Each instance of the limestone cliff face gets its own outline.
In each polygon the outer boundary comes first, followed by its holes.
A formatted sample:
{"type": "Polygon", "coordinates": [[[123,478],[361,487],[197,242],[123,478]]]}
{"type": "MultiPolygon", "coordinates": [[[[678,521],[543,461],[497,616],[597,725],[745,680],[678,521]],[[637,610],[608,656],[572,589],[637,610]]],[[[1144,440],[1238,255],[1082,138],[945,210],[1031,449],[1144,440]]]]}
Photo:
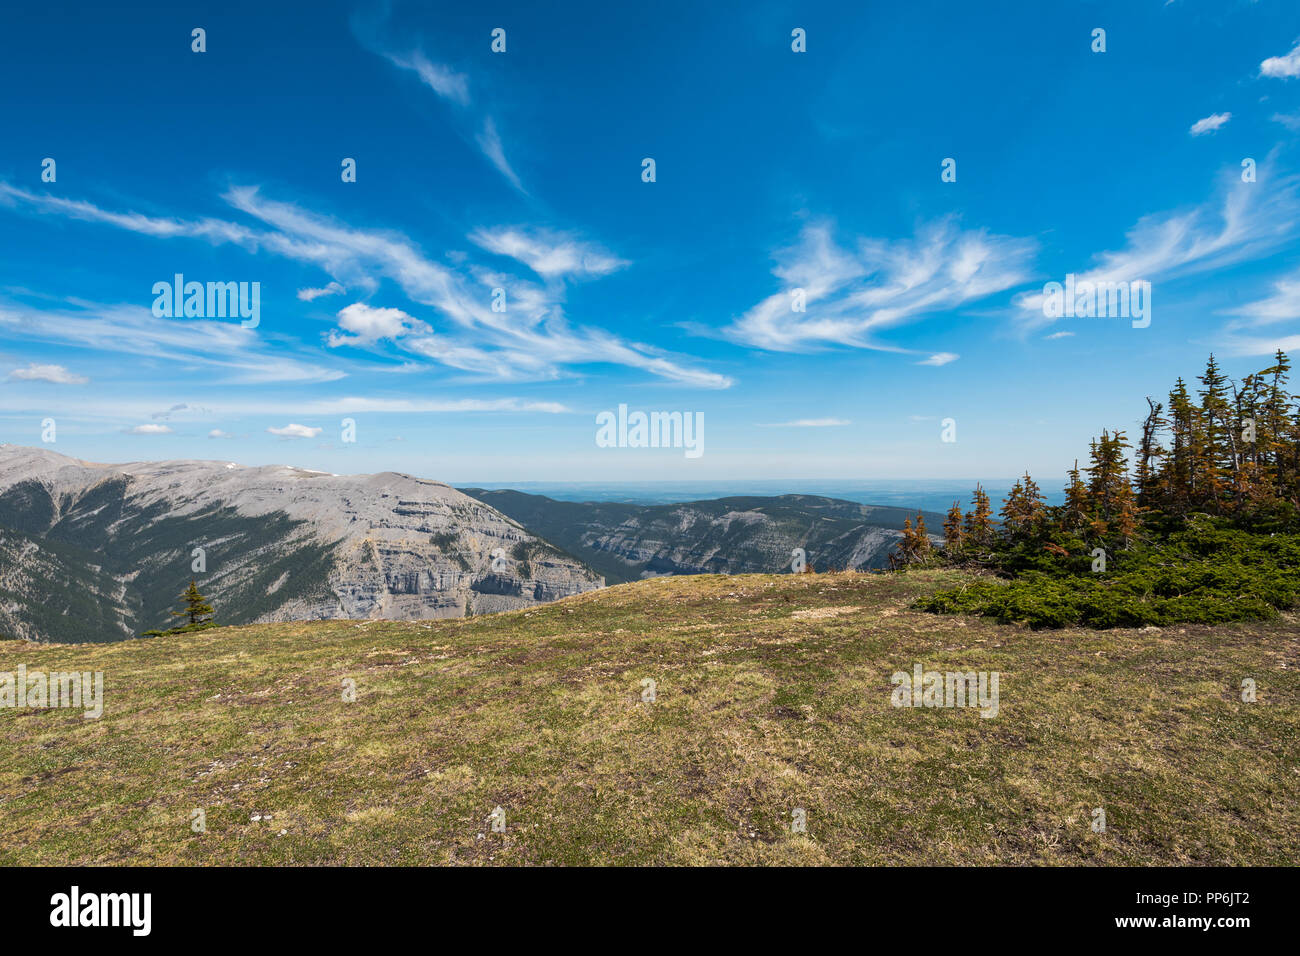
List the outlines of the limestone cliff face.
{"type": "Polygon", "coordinates": [[[439,482],[393,473],[341,476],[282,466],[245,467],[232,462],[180,461],[110,465],[80,461],[44,450],[0,445],[0,635],[59,641],[114,641],[166,623],[180,590],[195,576],[225,624],[328,618],[420,618],[453,617],[525,607],[600,587],[603,580],[581,562],[551,546],[493,508],[439,482]]]}

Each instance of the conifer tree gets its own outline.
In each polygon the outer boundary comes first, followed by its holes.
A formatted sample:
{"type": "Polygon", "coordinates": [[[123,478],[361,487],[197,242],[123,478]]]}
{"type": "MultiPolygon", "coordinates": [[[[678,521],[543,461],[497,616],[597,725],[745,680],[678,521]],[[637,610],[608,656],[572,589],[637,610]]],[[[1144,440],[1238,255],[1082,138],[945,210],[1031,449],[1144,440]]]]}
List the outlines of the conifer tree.
{"type": "Polygon", "coordinates": [[[1202,442],[1198,450],[1201,458],[1199,472],[1200,476],[1199,497],[1215,512],[1221,511],[1220,502],[1228,485],[1228,477],[1234,470],[1234,437],[1229,426],[1229,407],[1227,395],[1227,380],[1220,372],[1213,355],[1211,353],[1204,374],[1198,377],[1204,387],[1199,393],[1201,400],[1202,442]]]}
{"type": "Polygon", "coordinates": [[[170,612],[173,617],[187,618],[186,623],[176,627],[164,630],[157,629],[144,631],[145,636],[166,636],[200,630],[215,626],[212,616],[214,612],[212,607],[198,589],[196,582],[192,579],[187,589],[180,597],[186,604],[182,610],[170,612]]]}
{"type": "Polygon", "coordinates": [[[978,482],[972,497],[972,509],[965,517],[964,537],[974,547],[987,547],[993,543],[993,532],[992,511],[987,494],[978,482]]]}
{"type": "MultiPolygon", "coordinates": [[[[1288,496],[1288,444],[1293,462],[1300,463],[1300,434],[1294,434],[1288,442],[1289,421],[1288,408],[1291,398],[1286,389],[1291,366],[1287,354],[1278,348],[1274,357],[1274,364],[1259,373],[1263,395],[1261,413],[1256,421],[1258,458],[1263,473],[1273,494],[1285,500],[1288,496]]],[[[1296,489],[1291,485],[1292,495],[1296,489]]]]}
{"type": "Polygon", "coordinates": [[[1162,416],[1164,404],[1147,397],[1148,413],[1143,422],[1135,476],[1139,503],[1149,507],[1154,506],[1160,499],[1159,460],[1165,454],[1165,449],[1159,444],[1158,433],[1168,423],[1162,416]]]}
{"type": "Polygon", "coordinates": [[[1169,425],[1172,445],[1162,473],[1161,486],[1166,510],[1176,514],[1186,513],[1190,509],[1194,494],[1193,490],[1198,481],[1197,452],[1200,444],[1199,433],[1199,415],[1192,402],[1183,379],[1179,377],[1169,397],[1169,425]]]}
{"type": "Polygon", "coordinates": [[[192,627],[212,622],[213,609],[200,592],[194,579],[192,579],[187,589],[181,596],[186,603],[186,607],[182,610],[171,612],[173,616],[188,618],[188,626],[192,627]]]}
{"type": "Polygon", "coordinates": [[[929,556],[931,549],[931,545],[922,512],[917,512],[916,525],[914,533],[914,550],[918,560],[922,560],[929,556]]]}
{"type": "Polygon", "coordinates": [[[899,564],[907,564],[912,562],[915,551],[915,539],[911,518],[905,518],[901,538],[897,545],[897,555],[891,552],[889,556],[891,568],[895,567],[899,564]]]}
{"type": "Polygon", "coordinates": [[[1103,430],[1101,438],[1091,443],[1091,462],[1086,471],[1089,476],[1087,493],[1090,516],[1090,528],[1096,534],[1103,537],[1116,529],[1115,522],[1124,508],[1124,500],[1131,498],[1124,450],[1129,447],[1123,432],[1117,430],[1113,435],[1103,430]]]}
{"type": "Polygon", "coordinates": [[[1088,520],[1088,503],[1087,488],[1082,481],[1077,458],[1073,468],[1068,471],[1069,481],[1065,490],[1065,500],[1061,514],[1061,523],[1064,530],[1072,532],[1082,530],[1088,520]]]}
{"type": "Polygon", "coordinates": [[[958,552],[962,549],[963,539],[963,516],[959,503],[955,501],[948,512],[943,527],[945,542],[945,549],[950,552],[958,552]]]}
{"type": "Polygon", "coordinates": [[[1023,480],[1018,479],[1006,497],[1000,513],[1003,520],[1003,527],[1009,537],[1014,540],[1036,537],[1044,528],[1046,517],[1044,499],[1038,486],[1026,471],[1023,480]]]}

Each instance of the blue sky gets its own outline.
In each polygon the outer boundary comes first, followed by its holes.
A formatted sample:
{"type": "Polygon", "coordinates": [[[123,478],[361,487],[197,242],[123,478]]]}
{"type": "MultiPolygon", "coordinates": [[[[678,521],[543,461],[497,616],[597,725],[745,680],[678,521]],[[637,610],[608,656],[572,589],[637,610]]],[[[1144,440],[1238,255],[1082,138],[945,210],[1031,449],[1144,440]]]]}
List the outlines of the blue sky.
{"type": "Polygon", "coordinates": [[[0,78],[8,90],[0,175],[0,439],[39,446],[44,418],[56,421],[55,451],[93,460],[214,458],[352,472],[392,469],[455,482],[714,480],[770,478],[1004,478],[1025,469],[1054,481],[1103,427],[1135,429],[1147,394],[1163,396],[1176,374],[1194,375],[1212,350],[1234,377],[1264,366],[1274,347],[1300,352],[1300,6],[1292,0],[1127,0],[1112,3],[380,4],[321,2],[301,7],[276,3],[136,4],[126,10],[49,3],[12,9],[0,41],[0,78]],[[1041,304],[1044,284],[1070,275],[1151,284],[1150,326],[1115,317],[1047,318],[1041,304]],[[618,408],[703,414],[704,450],[597,447],[596,414],[618,408]],[[259,283],[260,320],[154,315],[154,285],[179,273],[188,281],[259,283]],[[956,442],[941,441],[942,419],[956,420],[956,442]],[[943,159],[956,159],[956,182],[941,181],[943,159]],[[206,52],[192,52],[193,28],[206,30],[206,52]],[[804,289],[806,312],[791,311],[791,290],[804,289]],[[356,159],[356,182],[342,181],[343,159],[356,159]],[[806,31],[806,53],[791,50],[793,29],[806,31]],[[356,421],[356,442],[342,441],[342,419],[356,421]],[[505,29],[505,53],[491,51],[493,29],[505,29]],[[495,288],[505,289],[506,312],[491,311],[495,288]],[[643,159],[655,159],[655,182],[643,182],[643,159]],[[1245,158],[1255,160],[1255,182],[1241,181],[1245,158]],[[42,181],[44,159],[55,159],[55,181],[42,181]]]}

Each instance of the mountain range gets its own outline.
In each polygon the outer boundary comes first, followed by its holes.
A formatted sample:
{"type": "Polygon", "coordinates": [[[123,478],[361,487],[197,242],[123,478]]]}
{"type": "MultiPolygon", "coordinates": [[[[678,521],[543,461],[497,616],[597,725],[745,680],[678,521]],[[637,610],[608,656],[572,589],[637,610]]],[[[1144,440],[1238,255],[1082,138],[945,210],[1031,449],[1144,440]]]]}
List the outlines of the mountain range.
{"type": "MultiPolygon", "coordinates": [[[[225,624],[320,619],[418,619],[468,616],[537,605],[614,583],[661,575],[790,571],[796,547],[815,569],[883,567],[908,511],[805,495],[738,497],[658,506],[567,502],[511,491],[458,490],[444,483],[397,473],[341,476],[284,465],[249,467],[219,460],[95,464],[41,449],[0,444],[0,636],[69,643],[116,641],[168,624],[185,584],[195,578],[225,624]]],[[[925,519],[935,529],[943,517],[930,512],[925,519]]]]}
{"type": "Polygon", "coordinates": [[[556,550],[502,514],[442,483],[394,473],[340,476],[286,466],[243,467],[233,462],[179,461],[109,465],[81,461],[41,449],[5,446],[0,447],[0,634],[29,639],[77,642],[111,641],[133,636],[148,627],[166,626],[181,590],[195,577],[225,624],[311,619],[455,617],[530,606],[602,586],[602,581],[579,561],[556,550]]]}
{"type": "MultiPolygon", "coordinates": [[[[904,521],[918,513],[904,508],[875,506],[811,495],[739,496],[655,506],[609,502],[571,502],[510,490],[462,489],[464,493],[484,502],[584,562],[612,584],[654,576],[677,574],[775,573],[792,569],[794,548],[803,550],[805,563],[817,571],[886,568],[889,551],[900,537],[904,521]]],[[[930,530],[940,529],[944,516],[934,512],[922,512],[930,530]]]]}

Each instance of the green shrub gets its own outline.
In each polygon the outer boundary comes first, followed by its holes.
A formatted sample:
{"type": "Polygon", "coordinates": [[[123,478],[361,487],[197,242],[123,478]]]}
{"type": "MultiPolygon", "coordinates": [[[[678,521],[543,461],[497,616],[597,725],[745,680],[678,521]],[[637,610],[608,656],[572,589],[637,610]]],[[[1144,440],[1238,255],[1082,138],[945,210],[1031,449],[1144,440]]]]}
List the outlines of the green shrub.
{"type": "Polygon", "coordinates": [[[1199,516],[1163,540],[1109,553],[1106,572],[1092,573],[1089,545],[1076,540],[1066,556],[1014,547],[993,556],[991,563],[1004,577],[983,579],[964,587],[944,590],[916,603],[917,608],[931,612],[975,614],[1038,628],[1077,626],[1104,628],[1264,619],[1300,605],[1300,535],[1254,533],[1230,527],[1220,519],[1199,516]]]}

